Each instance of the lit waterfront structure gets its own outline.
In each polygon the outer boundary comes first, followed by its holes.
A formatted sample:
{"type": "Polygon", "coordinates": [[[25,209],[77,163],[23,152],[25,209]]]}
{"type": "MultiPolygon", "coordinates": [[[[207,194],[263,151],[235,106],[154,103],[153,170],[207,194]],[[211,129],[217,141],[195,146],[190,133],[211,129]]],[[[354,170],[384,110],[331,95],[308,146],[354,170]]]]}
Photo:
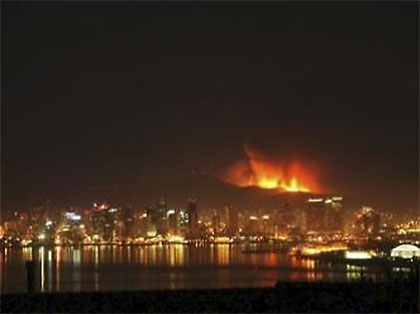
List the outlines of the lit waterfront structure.
{"type": "Polygon", "coordinates": [[[410,244],[404,244],[396,247],[392,249],[391,253],[391,257],[396,258],[401,258],[408,259],[415,258],[419,259],[420,257],[420,248],[414,245],[410,244]]]}

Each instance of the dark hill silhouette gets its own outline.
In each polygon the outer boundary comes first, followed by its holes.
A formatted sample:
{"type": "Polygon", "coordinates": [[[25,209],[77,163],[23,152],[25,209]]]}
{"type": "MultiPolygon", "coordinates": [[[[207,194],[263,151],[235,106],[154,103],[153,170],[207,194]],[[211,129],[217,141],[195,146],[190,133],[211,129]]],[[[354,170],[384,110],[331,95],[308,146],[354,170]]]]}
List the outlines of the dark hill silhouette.
{"type": "Polygon", "coordinates": [[[159,198],[163,198],[169,203],[177,206],[181,206],[185,205],[189,197],[195,197],[198,199],[200,208],[221,208],[228,204],[231,204],[243,209],[260,207],[269,208],[274,208],[282,205],[287,202],[296,205],[303,203],[307,198],[315,195],[315,194],[299,192],[279,193],[277,191],[255,187],[248,187],[244,188],[231,185],[213,177],[201,175],[189,175],[179,180],[172,182],[160,187],[159,191],[149,202],[157,201],[159,198]]]}
{"type": "MultiPolygon", "coordinates": [[[[104,200],[119,205],[125,205],[130,204],[136,207],[145,207],[155,203],[162,198],[171,206],[185,207],[189,198],[194,197],[198,199],[198,209],[221,209],[229,203],[241,209],[252,209],[263,208],[268,209],[279,208],[288,202],[291,207],[299,207],[310,197],[322,196],[324,194],[319,194],[299,192],[289,192],[279,193],[277,191],[255,187],[240,187],[229,184],[213,176],[194,174],[190,174],[180,178],[167,178],[160,184],[152,184],[147,183],[140,186],[136,186],[128,183],[120,186],[96,186],[90,189],[81,189],[76,191],[72,191],[71,198],[67,197],[60,199],[53,199],[53,204],[62,204],[65,206],[90,206],[93,202],[102,201],[104,200]]],[[[346,208],[354,209],[362,204],[354,200],[350,201],[345,197],[346,208]]]]}

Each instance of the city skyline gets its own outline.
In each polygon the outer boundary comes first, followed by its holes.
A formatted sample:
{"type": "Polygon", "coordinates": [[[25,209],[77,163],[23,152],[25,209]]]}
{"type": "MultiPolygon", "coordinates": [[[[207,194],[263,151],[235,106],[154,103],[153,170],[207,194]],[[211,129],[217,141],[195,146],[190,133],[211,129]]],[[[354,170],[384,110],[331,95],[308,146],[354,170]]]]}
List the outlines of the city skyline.
{"type": "Polygon", "coordinates": [[[1,0],[1,189],[0,232],[0,304],[4,312],[181,313],[341,313],[419,312],[420,229],[419,198],[419,1],[23,1],[1,0]]]}
{"type": "MultiPolygon", "coordinates": [[[[2,209],[26,209],[50,199],[57,206],[88,204],[98,199],[137,205],[165,195],[167,190],[180,195],[196,183],[196,176],[206,173],[206,178],[220,178],[236,163],[244,160],[243,143],[249,143],[270,160],[295,158],[317,166],[316,182],[327,190],[376,208],[402,213],[419,208],[418,127],[418,3],[334,3],[309,5],[301,3],[242,3],[240,15],[236,4],[216,3],[194,4],[126,3],[122,5],[73,3],[66,6],[22,2],[2,4],[2,75],[2,209]]],[[[215,198],[222,187],[212,181],[204,185],[215,198]]],[[[192,191],[190,196],[201,197],[192,191]]]]}

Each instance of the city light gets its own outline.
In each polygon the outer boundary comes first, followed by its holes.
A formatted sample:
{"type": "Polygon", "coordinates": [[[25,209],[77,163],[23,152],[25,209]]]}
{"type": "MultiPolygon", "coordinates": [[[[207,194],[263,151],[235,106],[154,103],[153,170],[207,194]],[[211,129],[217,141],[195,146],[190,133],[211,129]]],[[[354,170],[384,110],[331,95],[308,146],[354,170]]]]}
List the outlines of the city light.
{"type": "Polygon", "coordinates": [[[81,216],[73,212],[69,212],[65,214],[65,216],[68,220],[72,220],[76,221],[81,220],[81,216]]]}
{"type": "Polygon", "coordinates": [[[322,202],[325,200],[322,198],[310,198],[306,201],[309,202],[322,202]]]}
{"type": "Polygon", "coordinates": [[[215,4],[193,1],[183,4],[166,2],[74,2],[2,1],[3,92],[3,191],[0,210],[0,296],[2,312],[77,312],[184,312],[188,311],[288,313],[335,312],[420,312],[419,287],[420,269],[420,222],[418,160],[418,117],[419,15],[420,1],[317,3],[289,1],[215,4]]]}
{"type": "Polygon", "coordinates": [[[28,239],[23,239],[21,242],[22,245],[25,246],[26,246],[32,243],[32,240],[28,239]]]}
{"type": "MultiPolygon", "coordinates": [[[[388,226],[389,234],[381,229],[380,214],[371,207],[363,207],[354,211],[348,224],[353,225],[350,233],[344,232],[342,223],[342,197],[324,195],[324,197],[306,197],[298,203],[289,202],[286,215],[281,207],[273,209],[262,207],[244,211],[227,206],[216,214],[214,209],[209,212],[203,211],[198,215],[189,207],[185,212],[178,208],[168,208],[165,202],[148,207],[146,214],[141,208],[136,212],[128,211],[123,207],[107,206],[105,210],[92,209],[88,210],[77,209],[83,213],[83,217],[75,211],[64,213],[64,219],[44,219],[38,226],[33,224],[28,225],[27,234],[16,237],[9,233],[16,224],[8,222],[2,227],[3,232],[7,231],[7,237],[3,237],[3,243],[8,246],[19,244],[23,246],[53,244],[57,246],[66,245],[116,245],[120,246],[131,245],[164,245],[209,243],[218,244],[262,243],[267,244],[279,242],[287,244],[285,249],[288,254],[314,259],[320,257],[325,258],[324,254],[330,253],[343,259],[351,259],[389,258],[390,252],[375,252],[362,247],[365,240],[369,238],[379,242],[387,241],[390,236],[395,237],[395,241],[405,244],[410,237],[412,245],[418,243],[418,220],[412,219],[407,222],[393,225],[389,223],[381,226],[388,226]],[[40,230],[53,225],[58,227],[54,229],[48,228],[49,233],[37,233],[33,236],[33,230],[40,230]],[[363,251],[349,250],[348,247],[356,247],[363,251]],[[148,220],[142,219],[151,216],[148,220]],[[51,241],[45,241],[51,237],[51,241]]],[[[405,251],[400,253],[396,250],[392,257],[397,258],[418,255],[405,251]]]]}
{"type": "Polygon", "coordinates": [[[155,237],[157,234],[157,232],[155,231],[148,231],[147,234],[148,237],[155,237]]]}
{"type": "Polygon", "coordinates": [[[414,257],[420,257],[420,248],[414,245],[410,244],[402,244],[392,249],[391,254],[392,257],[397,257],[405,259],[410,259],[414,257]]]}
{"type": "Polygon", "coordinates": [[[321,250],[314,248],[305,248],[303,249],[302,250],[302,254],[305,255],[316,255],[320,253],[321,251],[321,250]]]}
{"type": "Polygon", "coordinates": [[[346,251],[345,254],[345,258],[348,259],[370,259],[372,256],[368,253],[370,252],[360,251],[346,251]]]}
{"type": "Polygon", "coordinates": [[[171,243],[184,243],[185,239],[186,238],[179,236],[177,236],[173,235],[175,236],[171,236],[168,238],[168,242],[171,243]]]}
{"type": "Polygon", "coordinates": [[[228,237],[215,237],[214,239],[214,243],[225,244],[230,243],[230,238],[228,237]]]}

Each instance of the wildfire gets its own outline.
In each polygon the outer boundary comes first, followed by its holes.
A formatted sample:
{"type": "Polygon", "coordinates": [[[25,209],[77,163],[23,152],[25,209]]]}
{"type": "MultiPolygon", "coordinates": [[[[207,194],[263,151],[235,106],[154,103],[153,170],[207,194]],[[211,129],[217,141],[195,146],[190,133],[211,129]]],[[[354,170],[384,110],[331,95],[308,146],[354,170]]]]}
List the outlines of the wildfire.
{"type": "Polygon", "coordinates": [[[275,189],[281,192],[319,192],[319,188],[314,179],[314,175],[308,169],[304,169],[301,163],[296,161],[278,160],[270,160],[254,149],[251,149],[249,145],[245,144],[244,149],[247,159],[246,161],[239,162],[229,168],[227,172],[224,176],[225,181],[232,184],[243,187],[255,186],[266,189],[275,189]]]}

